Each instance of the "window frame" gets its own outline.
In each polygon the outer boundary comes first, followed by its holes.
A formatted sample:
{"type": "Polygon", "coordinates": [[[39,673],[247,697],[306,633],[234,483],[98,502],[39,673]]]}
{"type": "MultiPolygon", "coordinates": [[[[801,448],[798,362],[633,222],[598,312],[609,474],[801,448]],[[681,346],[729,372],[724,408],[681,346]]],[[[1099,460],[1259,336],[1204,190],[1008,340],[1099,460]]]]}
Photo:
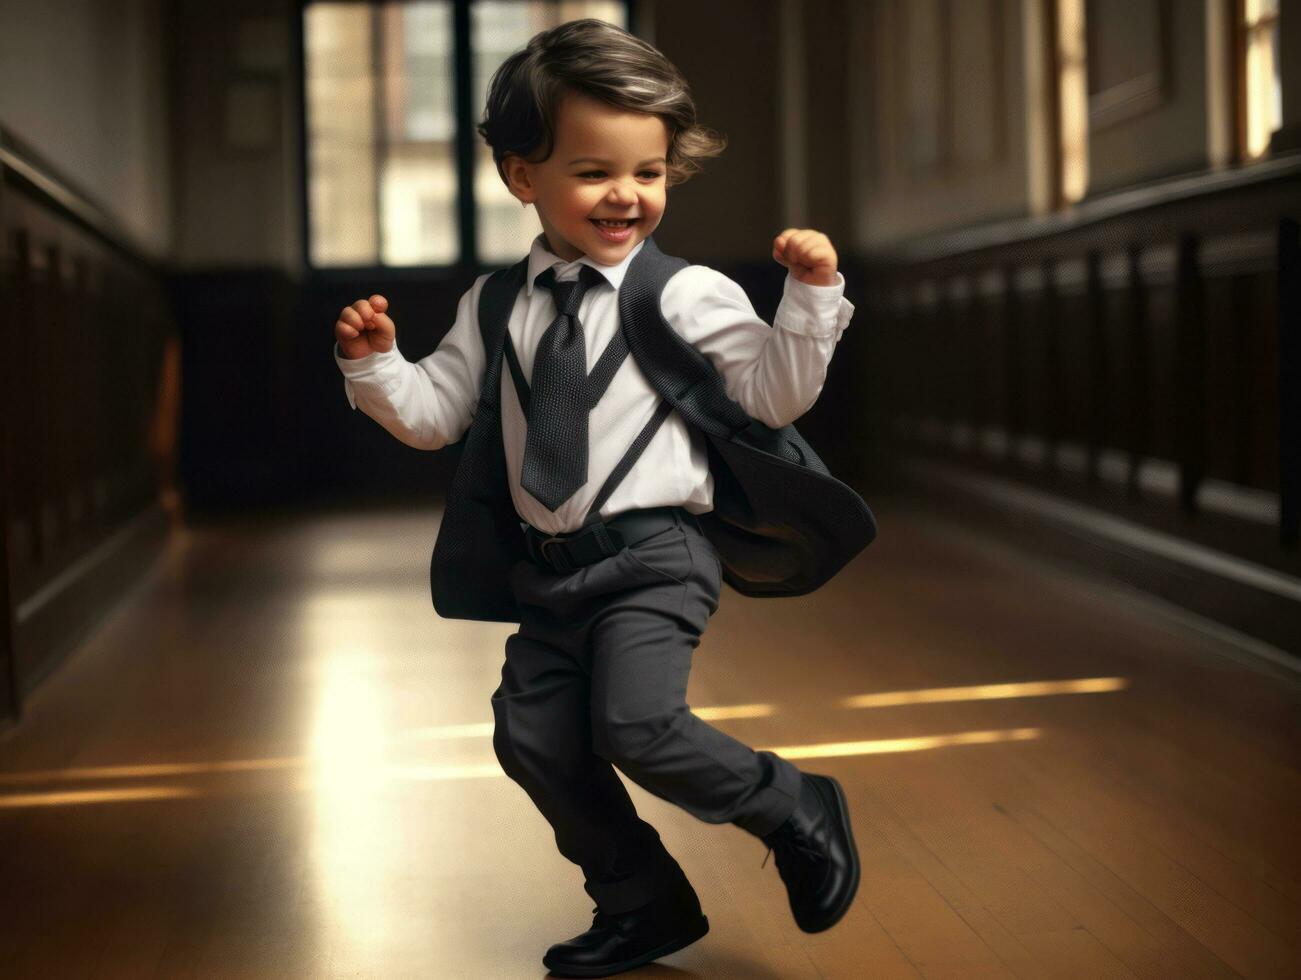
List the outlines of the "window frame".
{"type": "MultiPolygon", "coordinates": [[[[397,280],[458,281],[501,266],[480,262],[477,246],[478,216],[474,195],[474,177],[478,136],[473,104],[474,91],[471,6],[477,0],[449,0],[452,6],[454,151],[458,226],[458,257],[450,263],[395,266],[378,263],[343,266],[316,266],[312,258],[306,91],[305,12],[308,6],[330,3],[363,3],[374,8],[392,0],[297,0],[292,28],[294,41],[296,103],[298,111],[298,197],[300,218],[301,266],[307,276],[320,280],[350,280],[362,275],[377,284],[397,280]]],[[[630,31],[636,23],[636,0],[622,0],[630,31]]],[[[562,0],[541,0],[554,8],[562,7],[562,0]]]]}

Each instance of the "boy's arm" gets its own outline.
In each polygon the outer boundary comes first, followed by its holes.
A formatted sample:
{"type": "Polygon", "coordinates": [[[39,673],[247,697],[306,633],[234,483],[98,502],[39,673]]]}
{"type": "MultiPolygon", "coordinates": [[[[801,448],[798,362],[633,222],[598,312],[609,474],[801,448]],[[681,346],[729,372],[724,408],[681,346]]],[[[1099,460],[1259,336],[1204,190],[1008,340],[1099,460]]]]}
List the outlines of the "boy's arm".
{"type": "Polygon", "coordinates": [[[810,285],[788,273],[772,328],[758,316],[743,289],[726,275],[706,266],[692,265],[676,273],[664,287],[660,305],[667,321],[682,336],[705,355],[724,378],[727,394],[751,416],[776,429],[794,421],[811,408],[821,391],[835,346],[854,312],[854,306],[843,297],[844,277],[837,271],[834,285],[810,285]]]}
{"type": "Polygon", "coordinates": [[[488,275],[482,275],[461,298],[455,322],[435,351],[413,364],[402,356],[395,341],[392,350],[352,360],[342,356],[336,341],[334,356],[342,375],[350,405],[363,411],[403,443],[418,449],[437,450],[460,439],[473,419],[481,391],[486,362],[477,317],[479,294],[488,275]]]}

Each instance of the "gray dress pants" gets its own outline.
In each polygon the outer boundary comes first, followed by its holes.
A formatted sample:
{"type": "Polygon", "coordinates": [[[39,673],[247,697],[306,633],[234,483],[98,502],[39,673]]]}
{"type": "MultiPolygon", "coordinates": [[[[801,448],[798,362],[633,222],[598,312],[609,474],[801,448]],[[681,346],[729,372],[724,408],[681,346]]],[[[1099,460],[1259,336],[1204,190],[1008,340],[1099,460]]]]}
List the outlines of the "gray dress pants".
{"type": "Polygon", "coordinates": [[[799,802],[800,770],[774,753],[754,750],[694,716],[685,699],[693,651],[720,598],[721,567],[715,550],[688,512],[677,509],[677,523],[612,556],[565,574],[523,561],[512,567],[511,584],[521,608],[520,630],[508,638],[500,685],[491,697],[495,721],[493,746],[504,771],[524,789],[552,826],[560,853],[583,869],[586,891],[605,912],[613,914],[635,908],[678,886],[685,877],[651,825],[640,819],[612,764],[643,788],[709,823],[733,823],[758,837],[781,825],[799,802]]]}

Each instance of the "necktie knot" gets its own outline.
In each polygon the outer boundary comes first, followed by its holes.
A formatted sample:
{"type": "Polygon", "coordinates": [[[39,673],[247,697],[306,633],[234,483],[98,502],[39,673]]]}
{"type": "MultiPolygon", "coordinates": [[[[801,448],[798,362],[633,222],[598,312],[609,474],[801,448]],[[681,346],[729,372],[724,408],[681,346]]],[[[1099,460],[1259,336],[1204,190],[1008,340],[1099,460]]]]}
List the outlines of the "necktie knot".
{"type": "Polygon", "coordinates": [[[567,281],[557,281],[554,266],[545,270],[536,278],[535,283],[548,289],[552,292],[558,315],[577,316],[582,298],[588,288],[599,283],[604,277],[589,265],[581,265],[578,279],[567,281]]]}

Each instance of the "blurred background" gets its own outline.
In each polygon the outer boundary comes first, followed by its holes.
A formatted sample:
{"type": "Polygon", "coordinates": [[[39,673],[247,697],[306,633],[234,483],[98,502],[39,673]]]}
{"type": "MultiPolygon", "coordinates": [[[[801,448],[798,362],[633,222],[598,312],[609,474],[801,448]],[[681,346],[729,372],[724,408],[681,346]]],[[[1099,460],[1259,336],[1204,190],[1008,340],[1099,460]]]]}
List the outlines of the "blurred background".
{"type": "MultiPolygon", "coordinates": [[[[786,272],[769,257],[773,237],[786,226],[818,228],[835,243],[856,314],[837,349],[822,397],[797,427],[876,511],[881,536],[839,579],[837,598],[863,615],[824,640],[849,644],[890,620],[899,662],[956,667],[894,681],[913,689],[1082,677],[1115,693],[1146,676],[1162,692],[1197,674],[1197,692],[1243,690],[1223,772],[1248,769],[1279,793],[1257,810],[1282,823],[1297,812],[1295,671],[1301,651],[1301,253],[1301,0],[751,0],[292,2],[281,0],[0,0],[0,452],[0,704],[12,771],[59,771],[109,745],[103,763],[265,753],[247,711],[292,741],[312,715],[324,733],[386,709],[345,698],[325,714],[236,681],[335,649],[355,671],[381,641],[427,665],[418,641],[369,632],[398,616],[451,649],[478,651],[464,694],[484,715],[505,634],[493,625],[435,622],[424,570],[458,451],[414,452],[350,406],[330,350],[339,309],[376,291],[388,296],[409,360],[434,351],[474,278],[525,255],[538,219],[507,194],[475,129],[493,69],[537,32],[575,17],[602,17],[657,45],[689,79],[703,122],[728,136],[728,150],[671,195],[656,239],[665,252],[717,268],[741,283],[770,323],[786,272]],[[1173,654],[1120,633],[1068,651],[1062,638],[1111,619],[1107,611],[1030,624],[1048,601],[1036,586],[1078,575],[1145,604],[1137,624],[1169,621],[1229,647],[1242,675],[1199,674],[1173,654]],[[923,630],[967,610],[960,633],[1000,647],[937,660],[923,630]],[[992,580],[978,561],[1006,552],[1017,578],[992,580]],[[328,618],[349,596],[359,602],[342,621],[328,618]]],[[[1283,976],[1298,965],[1287,925],[1298,896],[1293,842],[1230,823],[1226,841],[1274,841],[1254,865],[1274,898],[1220,884],[1272,939],[1213,951],[1235,974],[1283,976]]],[[[715,624],[729,650],[774,640],[726,630],[752,613],[793,630],[809,610],[727,596],[737,618],[715,624]]],[[[841,664],[860,687],[888,685],[871,658],[841,664]]],[[[1203,715],[1172,712],[1167,735],[1202,728],[1203,715]]],[[[1221,975],[1195,956],[1176,975],[1221,975]]],[[[1171,800],[1205,794],[1186,773],[1171,800]]]]}
{"type": "MultiPolygon", "coordinates": [[[[537,31],[580,15],[607,18],[655,44],[686,73],[705,122],[727,135],[730,149],[673,194],[657,239],[666,251],[718,268],[742,283],[765,319],[776,311],[784,272],[768,258],[772,237],[785,226],[819,228],[836,244],[857,315],[833,361],[823,397],[799,425],[841,477],[867,496],[897,478],[988,506],[1035,487],[1044,506],[1074,500],[1254,561],[1295,569],[1298,519],[1297,256],[1301,11],[1266,0],[1044,0],[562,3],[84,2],[0,5],[0,147],[3,303],[9,371],[3,387],[5,623],[0,701],[11,713],[56,657],[59,643],[133,574],[109,572],[130,551],[157,548],[167,511],[191,521],[261,507],[435,496],[451,476],[457,453],[416,454],[350,410],[329,354],[338,309],[377,290],[393,301],[411,361],[435,349],[474,277],[526,253],[537,216],[508,197],[475,130],[492,70],[537,31]]],[[[1300,620],[1256,607],[1233,621],[1297,653],[1300,620]]],[[[1020,499],[1018,522],[1048,517],[1020,499]]]]}

